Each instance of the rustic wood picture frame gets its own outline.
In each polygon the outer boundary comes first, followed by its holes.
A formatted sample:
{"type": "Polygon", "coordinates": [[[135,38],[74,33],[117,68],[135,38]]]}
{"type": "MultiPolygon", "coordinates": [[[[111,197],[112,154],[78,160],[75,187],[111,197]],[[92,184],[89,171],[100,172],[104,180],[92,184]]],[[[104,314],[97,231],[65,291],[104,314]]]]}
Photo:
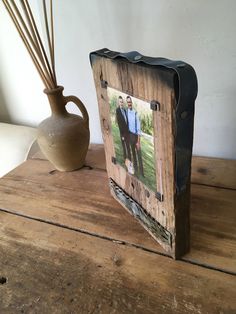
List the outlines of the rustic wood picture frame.
{"type": "Polygon", "coordinates": [[[189,219],[190,181],[193,134],[194,102],[197,95],[197,81],[195,72],[191,66],[181,61],[172,61],[162,58],[151,58],[143,56],[137,52],[132,52],[124,54],[112,51],[105,48],[91,53],[90,57],[98,99],[100,120],[105,148],[107,172],[112,195],[133,215],[138,219],[143,226],[164,248],[173,258],[178,258],[189,250],[189,235],[190,231],[189,219]],[[120,164],[116,162],[110,114],[109,98],[106,87],[111,87],[126,94],[148,102],[153,113],[155,159],[156,179],[156,191],[151,190],[133,175],[129,174],[120,164]]]}

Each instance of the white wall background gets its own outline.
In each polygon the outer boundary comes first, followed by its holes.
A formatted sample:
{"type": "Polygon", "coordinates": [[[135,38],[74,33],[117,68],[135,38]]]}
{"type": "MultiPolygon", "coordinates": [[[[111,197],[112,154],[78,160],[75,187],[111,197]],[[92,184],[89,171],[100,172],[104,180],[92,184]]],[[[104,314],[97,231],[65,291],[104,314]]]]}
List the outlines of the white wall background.
{"type": "MultiPolygon", "coordinates": [[[[236,159],[236,102],[236,41],[235,37],[236,23],[236,0],[230,0],[119,0],[91,0],[87,1],[79,0],[54,0],[55,15],[56,65],[58,82],[65,87],[65,95],[74,94],[79,97],[86,105],[90,114],[91,142],[102,142],[99,122],[96,96],[88,56],[89,52],[105,47],[114,50],[125,52],[132,50],[136,50],[145,55],[180,59],[193,65],[198,75],[199,91],[196,106],[194,144],[194,154],[236,159]]],[[[50,114],[49,106],[43,92],[43,86],[22,43],[19,38],[1,2],[0,7],[0,120],[35,126],[50,114]]],[[[39,1],[30,1],[34,6],[37,17],[40,17],[39,1]]],[[[69,105],[69,111],[77,111],[73,105],[69,105]]]]}

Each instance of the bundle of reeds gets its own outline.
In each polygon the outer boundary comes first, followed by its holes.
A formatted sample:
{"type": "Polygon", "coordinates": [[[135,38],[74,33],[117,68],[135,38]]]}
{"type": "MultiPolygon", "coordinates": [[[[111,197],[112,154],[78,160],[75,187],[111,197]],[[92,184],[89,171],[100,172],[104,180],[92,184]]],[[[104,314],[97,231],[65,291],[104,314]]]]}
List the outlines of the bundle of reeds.
{"type": "Polygon", "coordinates": [[[52,0],[50,0],[50,9],[47,8],[46,0],[42,0],[44,17],[44,24],[46,31],[48,49],[50,57],[48,56],[46,51],[46,47],[43,42],[41,37],[30,5],[28,0],[20,0],[16,1],[12,0],[2,0],[18,32],[30,55],[44,84],[47,89],[53,89],[57,87],[57,83],[55,69],[54,42],[53,10],[52,0]]]}

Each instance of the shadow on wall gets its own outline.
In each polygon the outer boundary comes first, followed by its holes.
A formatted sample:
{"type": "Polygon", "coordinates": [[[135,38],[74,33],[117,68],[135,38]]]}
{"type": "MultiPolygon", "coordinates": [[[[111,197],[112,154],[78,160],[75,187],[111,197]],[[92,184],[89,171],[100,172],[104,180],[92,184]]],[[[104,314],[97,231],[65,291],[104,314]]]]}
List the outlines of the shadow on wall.
{"type": "Polygon", "coordinates": [[[4,122],[9,123],[11,122],[10,114],[7,108],[7,105],[6,98],[3,91],[1,84],[0,87],[0,122],[4,122]]]}

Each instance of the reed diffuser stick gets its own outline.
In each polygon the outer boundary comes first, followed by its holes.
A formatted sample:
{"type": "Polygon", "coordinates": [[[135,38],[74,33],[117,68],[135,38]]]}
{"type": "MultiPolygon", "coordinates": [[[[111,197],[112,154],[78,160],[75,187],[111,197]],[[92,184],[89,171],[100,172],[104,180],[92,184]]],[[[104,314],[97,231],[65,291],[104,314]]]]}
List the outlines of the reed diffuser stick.
{"type": "Polygon", "coordinates": [[[49,27],[47,9],[46,2],[47,1],[43,0],[44,22],[47,36],[47,41],[50,57],[50,63],[49,61],[44,44],[43,43],[28,0],[20,0],[21,6],[21,10],[19,9],[19,5],[17,5],[15,0],[2,0],[22,40],[25,45],[36,68],[44,84],[47,89],[53,89],[57,87],[55,67],[54,44],[53,12],[52,0],[50,0],[50,30],[49,27]]]}
{"type": "Polygon", "coordinates": [[[55,67],[55,58],[54,41],[54,31],[53,14],[53,5],[52,0],[50,0],[50,13],[51,29],[51,39],[52,55],[52,68],[55,80],[57,82],[56,78],[55,67]]]}
{"type": "Polygon", "coordinates": [[[48,22],[47,11],[46,0],[43,0],[43,5],[44,17],[46,32],[48,44],[50,56],[52,68],[53,68],[53,55],[52,42],[50,37],[49,26],[48,22]]]}
{"type": "Polygon", "coordinates": [[[40,40],[39,40],[35,29],[35,25],[26,2],[28,1],[22,0],[21,0],[21,5],[25,15],[28,25],[30,29],[31,36],[33,37],[34,44],[35,44],[37,48],[37,52],[39,56],[42,63],[46,62],[47,75],[51,77],[52,81],[54,78],[50,66],[46,56],[45,58],[44,50],[43,52],[42,45],[40,44],[40,40]]]}
{"type": "MultiPolygon", "coordinates": [[[[22,17],[21,14],[14,1],[11,1],[15,12],[16,12],[15,15],[18,19],[18,20],[22,26],[21,28],[24,33],[26,34],[26,39],[28,36],[29,43],[30,43],[32,48],[36,53],[37,58],[40,60],[41,64],[43,63],[43,57],[40,49],[38,46],[37,40],[36,42],[34,39],[34,34],[30,33],[25,22],[22,17]]],[[[50,75],[47,70],[48,69],[44,69],[46,70],[44,74],[47,76],[48,80],[50,80],[49,75],[50,75]]]]}
{"type": "Polygon", "coordinates": [[[35,54],[26,37],[22,29],[21,28],[19,23],[8,1],[9,0],[3,0],[3,2],[6,8],[14,23],[16,28],[30,55],[38,71],[40,76],[44,83],[47,89],[48,88],[53,88],[53,87],[50,81],[45,74],[35,54]]]}
{"type": "Polygon", "coordinates": [[[54,83],[55,88],[57,85],[57,83],[51,69],[50,65],[42,40],[38,30],[37,27],[32,11],[30,6],[28,0],[22,0],[24,1],[31,19],[36,36],[40,46],[42,52],[47,66],[50,72],[50,74],[54,83]]]}

